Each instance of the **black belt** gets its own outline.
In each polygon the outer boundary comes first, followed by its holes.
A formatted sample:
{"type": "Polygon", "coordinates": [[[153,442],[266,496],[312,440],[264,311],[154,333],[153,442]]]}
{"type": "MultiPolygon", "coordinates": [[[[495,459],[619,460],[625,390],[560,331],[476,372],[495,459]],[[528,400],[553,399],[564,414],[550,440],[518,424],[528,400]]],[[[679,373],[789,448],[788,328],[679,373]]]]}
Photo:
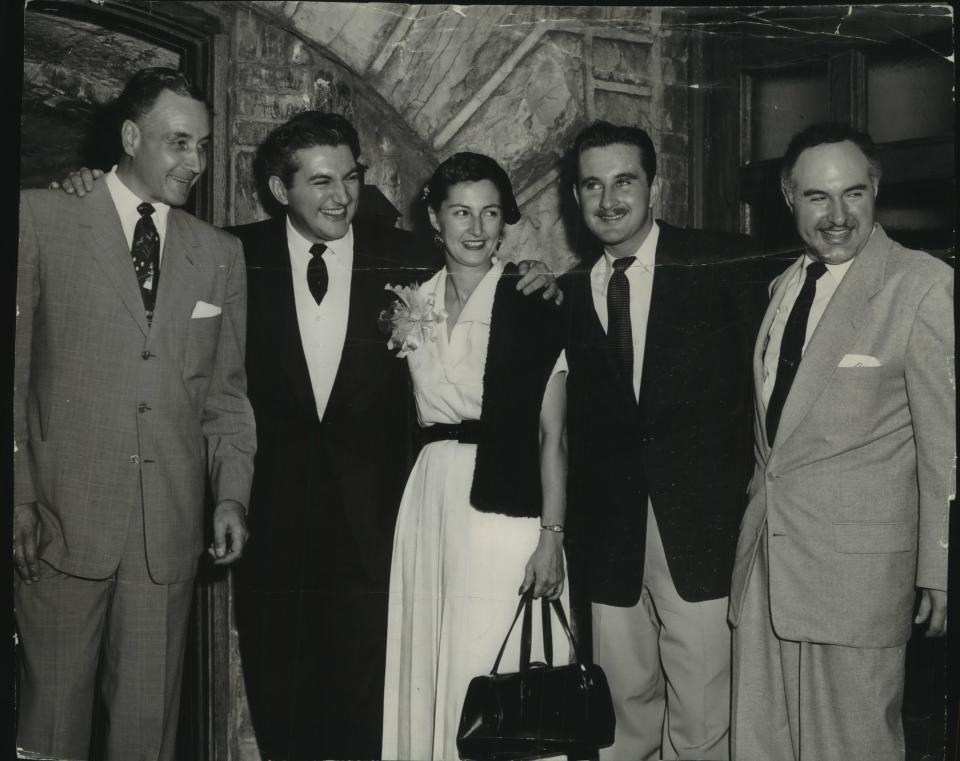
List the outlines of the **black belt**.
{"type": "Polygon", "coordinates": [[[477,444],[480,436],[480,420],[470,420],[455,424],[437,424],[419,429],[419,434],[422,445],[443,440],[454,440],[462,443],[477,444]]]}

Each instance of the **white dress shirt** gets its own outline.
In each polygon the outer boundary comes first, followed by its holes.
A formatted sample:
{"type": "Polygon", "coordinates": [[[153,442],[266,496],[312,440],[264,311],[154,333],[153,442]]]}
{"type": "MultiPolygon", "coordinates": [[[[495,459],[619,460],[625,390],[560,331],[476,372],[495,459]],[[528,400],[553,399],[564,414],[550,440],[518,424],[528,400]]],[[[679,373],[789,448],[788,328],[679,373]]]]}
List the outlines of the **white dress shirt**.
{"type": "MultiPolygon", "coordinates": [[[[652,228],[635,254],[636,260],[625,270],[630,290],[630,312],[633,353],[633,385],[635,397],[639,400],[639,394],[654,273],[656,248],[659,240],[659,227],[655,221],[652,228]]],[[[607,290],[614,270],[613,265],[615,258],[605,251],[590,271],[592,297],[596,313],[604,330],[608,330],[607,290]]],[[[560,355],[553,369],[553,374],[569,371],[564,350],[560,355]]]]}
{"type": "MultiPolygon", "coordinates": [[[[132,249],[133,239],[136,225],[142,216],[136,209],[143,201],[125,185],[117,173],[117,165],[105,177],[107,187],[118,213],[128,248],[132,249]]],[[[162,265],[163,250],[169,207],[166,203],[152,203],[154,210],[151,216],[159,235],[160,243],[160,261],[162,265]]]]}
{"type": "Polygon", "coordinates": [[[325,243],[327,248],[322,257],[327,267],[329,279],[326,294],[318,306],[307,285],[307,269],[312,256],[309,251],[313,244],[301,235],[292,225],[288,216],[286,227],[298,324],[319,418],[323,418],[339,366],[346,337],[353,263],[353,234],[352,225],[342,239],[325,243]]]}
{"type": "MultiPolygon", "coordinates": [[[[762,391],[762,399],[765,408],[768,404],[774,387],[781,346],[786,323],[806,278],[806,268],[816,260],[808,254],[803,255],[803,265],[793,273],[770,327],[763,362],[764,368],[762,391]]],[[[852,259],[840,264],[826,264],[826,271],[816,282],[816,288],[807,323],[803,348],[801,352],[802,356],[833,295],[853,261],[852,259]]]]}
{"type": "MultiPolygon", "coordinates": [[[[659,226],[655,223],[635,254],[636,260],[624,270],[629,284],[630,304],[630,314],[633,350],[633,385],[635,397],[639,398],[639,394],[654,273],[656,247],[659,239],[659,226]]],[[[596,313],[604,330],[608,330],[607,292],[610,280],[614,271],[613,265],[615,258],[605,251],[603,256],[595,263],[590,273],[593,301],[596,313]]]]}

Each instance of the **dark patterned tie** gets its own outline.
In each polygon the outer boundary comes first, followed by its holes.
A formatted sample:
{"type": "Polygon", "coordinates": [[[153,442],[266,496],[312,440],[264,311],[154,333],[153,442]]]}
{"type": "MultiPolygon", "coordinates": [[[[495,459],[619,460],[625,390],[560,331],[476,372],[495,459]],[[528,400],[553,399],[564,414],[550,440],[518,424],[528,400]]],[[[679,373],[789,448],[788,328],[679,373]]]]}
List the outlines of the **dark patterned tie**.
{"type": "Polygon", "coordinates": [[[316,302],[319,306],[327,291],[329,278],[326,262],[322,259],[322,255],[327,249],[326,245],[317,243],[311,246],[310,251],[312,257],[307,269],[307,281],[308,287],[316,302]]]}
{"type": "Polygon", "coordinates": [[[624,270],[634,262],[636,257],[620,257],[613,262],[614,271],[610,279],[607,292],[608,322],[607,341],[624,377],[632,387],[633,381],[633,346],[630,313],[630,286],[624,270]]]}
{"type": "Polygon", "coordinates": [[[774,386],[767,408],[766,423],[769,445],[774,442],[783,408],[799,366],[806,337],[807,324],[816,289],[816,282],[826,271],[826,265],[818,260],[807,266],[805,280],[784,328],[774,386]]]}
{"type": "Polygon", "coordinates": [[[144,202],[138,205],[137,210],[141,216],[135,227],[131,251],[136,274],[148,320],[152,317],[155,305],[159,278],[160,237],[152,218],[154,207],[149,203],[144,202]]]}

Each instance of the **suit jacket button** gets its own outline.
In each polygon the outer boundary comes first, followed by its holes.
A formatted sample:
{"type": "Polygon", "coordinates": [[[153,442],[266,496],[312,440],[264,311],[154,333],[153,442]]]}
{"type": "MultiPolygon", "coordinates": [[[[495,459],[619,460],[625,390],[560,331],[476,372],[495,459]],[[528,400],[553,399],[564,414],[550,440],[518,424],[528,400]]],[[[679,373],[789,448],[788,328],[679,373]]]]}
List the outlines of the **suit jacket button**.
{"type": "Polygon", "coordinates": [[[138,405],[138,410],[141,414],[151,409],[146,403],[142,402],[138,405]]]}
{"type": "Polygon", "coordinates": [[[129,459],[130,462],[134,464],[139,464],[141,460],[139,456],[137,455],[131,455],[129,459]]]}
{"type": "Polygon", "coordinates": [[[141,355],[141,356],[143,360],[147,360],[152,356],[153,356],[150,351],[146,350],[144,350],[141,355]]]}

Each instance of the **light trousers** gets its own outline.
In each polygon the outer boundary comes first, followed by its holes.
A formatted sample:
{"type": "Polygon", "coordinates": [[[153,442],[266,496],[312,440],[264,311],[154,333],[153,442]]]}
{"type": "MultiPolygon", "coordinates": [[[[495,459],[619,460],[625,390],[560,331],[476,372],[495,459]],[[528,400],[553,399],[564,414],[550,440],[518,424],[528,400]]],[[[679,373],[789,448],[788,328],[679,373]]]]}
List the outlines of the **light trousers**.
{"type": "Polygon", "coordinates": [[[732,752],[737,761],[902,761],[906,754],[901,716],[906,646],[883,648],[859,648],[779,639],[772,626],[768,580],[767,543],[763,538],[749,576],[740,621],[733,634],[733,693],[732,752]]]}
{"type": "Polygon", "coordinates": [[[103,758],[107,761],[172,761],[174,754],[187,626],[195,582],[158,585],[150,579],[146,563],[142,514],[139,507],[133,510],[124,551],[117,572],[107,579],[93,580],[69,576],[44,563],[41,580],[26,585],[18,576],[15,585],[16,619],[19,639],[18,747],[62,759],[88,759],[96,683],[99,666],[101,693],[108,723],[103,758]]]}
{"type": "Polygon", "coordinates": [[[600,752],[601,761],[650,761],[657,759],[727,760],[728,756],[730,681],[730,630],[726,620],[728,600],[724,598],[694,603],[684,601],[677,593],[671,578],[652,507],[648,511],[643,587],[639,603],[631,608],[592,604],[594,661],[603,667],[609,681],[617,721],[615,743],[600,752]]]}

